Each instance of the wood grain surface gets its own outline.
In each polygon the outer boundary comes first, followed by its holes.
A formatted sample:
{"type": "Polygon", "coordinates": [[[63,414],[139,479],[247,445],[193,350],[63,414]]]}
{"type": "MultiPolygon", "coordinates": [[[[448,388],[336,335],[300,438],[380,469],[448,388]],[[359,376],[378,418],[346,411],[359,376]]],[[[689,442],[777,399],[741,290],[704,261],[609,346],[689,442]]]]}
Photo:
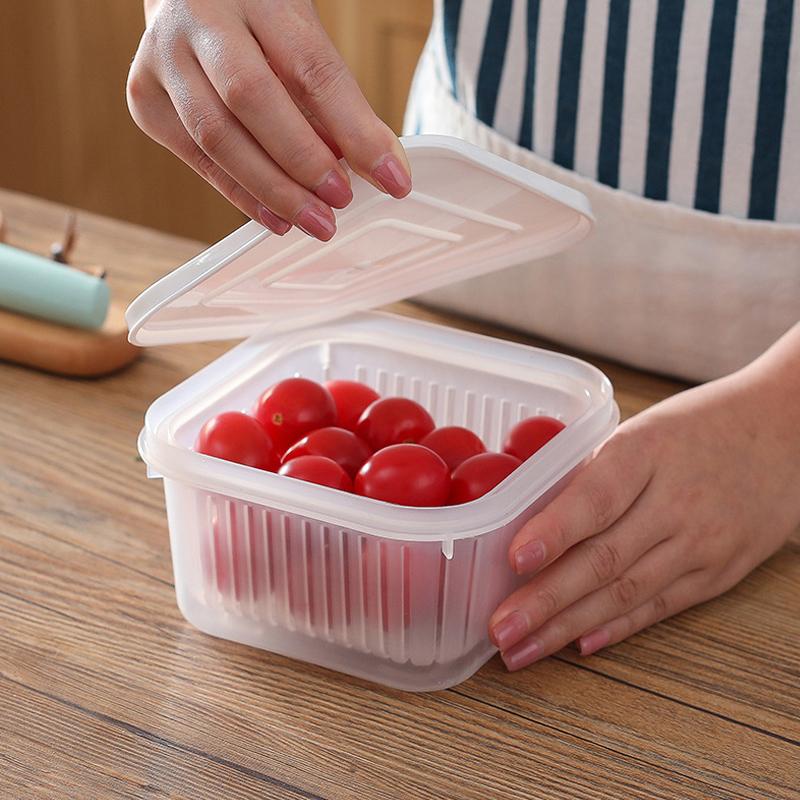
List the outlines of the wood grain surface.
{"type": "MultiPolygon", "coordinates": [[[[472,679],[448,691],[421,695],[402,693],[201,634],[184,622],[175,604],[161,483],[146,480],[134,443],[150,401],[230,347],[226,344],[198,344],[152,349],[126,371],[98,380],[69,380],[0,363],[0,797],[4,800],[139,798],[277,798],[384,799],[678,798],[800,798],[800,545],[795,539],[733,591],[586,660],[568,651],[513,676],[495,658],[472,679]]],[[[200,244],[85,214],[76,260],[108,265],[113,292],[124,300],[201,248],[200,244]]],[[[50,242],[64,212],[48,203],[0,191],[0,205],[8,211],[10,236],[33,248],[50,242]]],[[[612,379],[625,417],[682,388],[680,384],[597,361],[612,379]]],[[[525,341],[529,339],[402,304],[395,310],[525,341]]]]}
{"type": "Polygon", "coordinates": [[[45,320],[19,314],[0,308],[0,361],[8,361],[37,368],[51,373],[76,377],[93,377],[114,372],[129,364],[141,355],[141,350],[128,342],[127,335],[128,331],[124,316],[126,307],[121,301],[110,304],[106,318],[101,328],[92,330],[69,327],[45,320]]]}

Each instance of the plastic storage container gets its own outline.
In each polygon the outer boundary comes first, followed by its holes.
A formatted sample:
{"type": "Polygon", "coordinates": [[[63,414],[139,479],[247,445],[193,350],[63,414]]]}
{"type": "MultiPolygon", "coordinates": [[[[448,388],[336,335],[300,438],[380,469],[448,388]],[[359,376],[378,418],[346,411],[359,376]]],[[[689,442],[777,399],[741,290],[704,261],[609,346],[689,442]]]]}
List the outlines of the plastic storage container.
{"type": "Polygon", "coordinates": [[[152,403],[138,444],[150,477],[163,477],[178,604],[187,620],[203,631],[407,690],[435,690],[457,684],[475,672],[495,652],[486,632],[489,615],[519,581],[508,565],[507,549],[514,532],[558,491],[573,470],[612,432],[619,418],[610,383],[600,371],[578,359],[387,314],[358,312],[456,279],[470,277],[562,248],[587,234],[592,218],[583,196],[458,140],[423,135],[404,140],[414,175],[414,192],[401,202],[391,200],[353,175],[354,201],[339,217],[339,235],[326,245],[294,232],[278,238],[252,222],[149,288],[128,309],[132,342],[146,344],[252,336],[152,403]],[[427,407],[438,425],[465,425],[496,450],[510,427],[529,414],[544,413],[563,419],[567,427],[490,494],[462,506],[429,509],[396,506],[203,456],[191,450],[199,429],[208,418],[224,410],[249,410],[265,387],[292,374],[319,380],[356,378],[385,395],[409,396],[427,407]]]}

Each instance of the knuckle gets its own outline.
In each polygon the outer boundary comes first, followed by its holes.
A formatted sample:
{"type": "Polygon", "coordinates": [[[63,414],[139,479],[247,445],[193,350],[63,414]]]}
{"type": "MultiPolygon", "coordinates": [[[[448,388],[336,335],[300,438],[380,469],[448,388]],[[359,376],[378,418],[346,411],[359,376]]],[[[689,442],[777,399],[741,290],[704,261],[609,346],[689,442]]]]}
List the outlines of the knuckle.
{"type": "Polygon", "coordinates": [[[317,101],[322,101],[334,94],[341,83],[345,73],[345,70],[341,60],[331,55],[314,54],[300,60],[295,67],[292,78],[295,87],[303,97],[317,101]]]}
{"type": "Polygon", "coordinates": [[[216,185],[219,183],[219,179],[222,171],[213,159],[201,150],[196,154],[195,164],[195,168],[200,175],[208,181],[216,185]]]}
{"type": "Polygon", "coordinates": [[[258,213],[257,204],[247,190],[236,183],[225,195],[229,201],[247,216],[252,219],[256,219],[258,213]]]}
{"type": "Polygon", "coordinates": [[[126,93],[129,107],[140,105],[147,95],[146,82],[138,66],[133,65],[128,75],[126,87],[126,93]]]}
{"type": "Polygon", "coordinates": [[[615,501],[613,495],[605,485],[597,483],[591,483],[586,488],[586,500],[588,505],[593,527],[596,531],[601,531],[606,529],[615,519],[615,501]]]}
{"type": "Polygon", "coordinates": [[[151,84],[145,73],[135,62],[129,73],[126,84],[126,98],[129,111],[135,123],[143,130],[148,126],[149,111],[151,96],[151,84]]]}
{"type": "Polygon", "coordinates": [[[207,109],[192,109],[189,114],[189,132],[197,144],[207,153],[211,154],[219,152],[223,147],[228,134],[228,127],[223,117],[213,110],[207,109]]]}
{"type": "Polygon", "coordinates": [[[548,625],[547,628],[543,633],[543,638],[547,641],[548,645],[546,649],[548,653],[554,653],[566,646],[571,642],[578,638],[580,631],[575,629],[574,623],[567,620],[557,619],[548,625]]]}
{"type": "Polygon", "coordinates": [[[290,172],[297,171],[301,169],[306,170],[310,166],[314,165],[319,159],[319,149],[313,142],[307,141],[293,141],[288,147],[286,154],[286,165],[290,172]]]}
{"type": "Polygon", "coordinates": [[[634,606],[638,595],[639,588],[635,580],[628,576],[621,576],[609,583],[609,590],[612,600],[618,611],[625,611],[634,606]]]}
{"type": "Polygon", "coordinates": [[[669,616],[669,611],[667,602],[662,594],[657,594],[652,598],[653,618],[655,623],[662,620],[669,616]]]}
{"type": "MultiPolygon", "coordinates": [[[[549,533],[552,543],[553,556],[560,555],[567,551],[574,544],[572,527],[564,516],[561,515],[554,518],[549,529],[549,533]]],[[[550,549],[548,546],[548,554],[550,549]]]]}
{"type": "Polygon", "coordinates": [[[560,600],[557,592],[552,586],[543,586],[536,591],[535,596],[536,608],[539,613],[544,619],[548,619],[557,613],[560,608],[560,600]]]}
{"type": "Polygon", "coordinates": [[[249,197],[248,193],[232,178],[209,156],[198,148],[193,165],[195,170],[209,183],[213,186],[232,203],[242,209],[249,197]]]}
{"type": "Polygon", "coordinates": [[[228,107],[232,109],[241,109],[252,104],[263,83],[260,76],[251,70],[246,68],[231,69],[224,80],[223,91],[223,99],[228,107]]]}
{"type": "Polygon", "coordinates": [[[594,541],[587,544],[586,556],[589,566],[599,585],[605,585],[618,575],[621,565],[621,558],[618,550],[615,545],[605,541],[594,541]]]}

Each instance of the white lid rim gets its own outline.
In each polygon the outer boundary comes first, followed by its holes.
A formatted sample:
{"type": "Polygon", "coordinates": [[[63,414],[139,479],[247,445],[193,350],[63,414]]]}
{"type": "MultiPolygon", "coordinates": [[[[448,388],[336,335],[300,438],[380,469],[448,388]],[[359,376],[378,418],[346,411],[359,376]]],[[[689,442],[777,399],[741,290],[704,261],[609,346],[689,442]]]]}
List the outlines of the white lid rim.
{"type": "Polygon", "coordinates": [[[143,428],[138,439],[139,452],[149,470],[161,477],[210,492],[323,522],[335,526],[385,538],[407,541],[454,541],[473,538],[500,528],[512,521],[589,455],[613,433],[619,420],[619,408],[613,399],[601,409],[565,429],[552,444],[547,445],[489,494],[462,506],[426,507],[419,508],[394,505],[351,494],[346,505],[341,502],[341,492],[243,466],[213,459],[177,445],[166,443],[147,427],[143,428]],[[272,485],[273,491],[255,486],[255,481],[272,485]],[[538,480],[531,480],[533,471],[540,472],[538,480]],[[223,472],[229,473],[220,480],[218,474],[223,472]],[[491,507],[504,509],[501,515],[491,507]]]}

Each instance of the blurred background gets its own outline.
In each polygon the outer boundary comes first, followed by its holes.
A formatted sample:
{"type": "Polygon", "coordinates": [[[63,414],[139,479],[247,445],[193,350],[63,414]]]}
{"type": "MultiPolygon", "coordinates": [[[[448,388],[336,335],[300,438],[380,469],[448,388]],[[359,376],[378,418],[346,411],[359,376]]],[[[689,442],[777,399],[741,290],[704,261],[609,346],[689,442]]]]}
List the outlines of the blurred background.
{"type": "MultiPolygon", "coordinates": [[[[0,186],[196,239],[213,242],[243,222],[243,216],[181,162],[138,130],[127,112],[125,93],[126,75],[144,26],[142,0],[0,0],[0,163],[0,186]]],[[[379,115],[399,133],[409,84],[430,23],[432,0],[316,0],[321,19],[379,115]]]]}

